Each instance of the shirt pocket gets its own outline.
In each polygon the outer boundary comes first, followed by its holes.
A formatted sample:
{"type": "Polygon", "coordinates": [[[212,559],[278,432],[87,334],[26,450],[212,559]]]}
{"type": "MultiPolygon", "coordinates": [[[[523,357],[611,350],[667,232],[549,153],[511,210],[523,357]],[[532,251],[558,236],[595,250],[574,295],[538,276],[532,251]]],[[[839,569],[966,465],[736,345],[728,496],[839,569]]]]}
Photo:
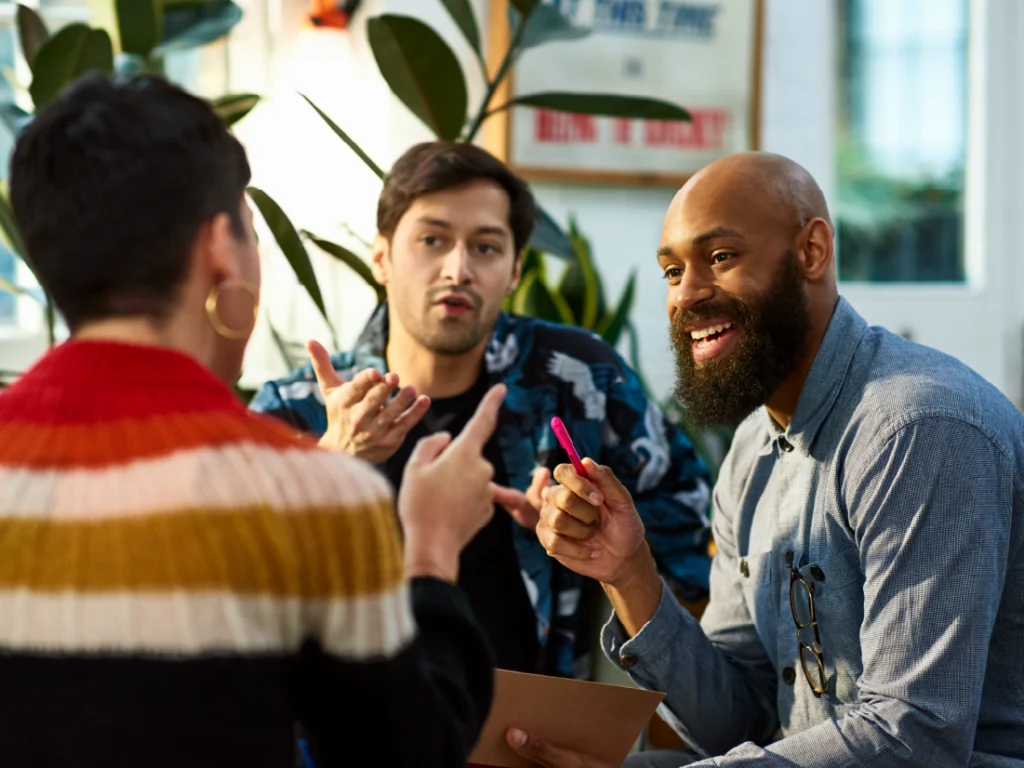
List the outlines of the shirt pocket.
{"type": "MultiPolygon", "coordinates": [[[[859,565],[846,553],[837,553],[796,569],[807,584],[813,586],[813,605],[818,628],[824,665],[829,685],[829,693],[840,706],[848,705],[852,706],[859,702],[858,681],[862,673],[860,642],[860,631],[863,618],[863,583],[859,565]]],[[[807,601],[804,591],[797,584],[792,596],[798,601],[807,601]]],[[[801,636],[809,642],[812,634],[806,629],[801,636]]],[[[797,610],[807,610],[800,605],[797,610]]]]}
{"type": "Polygon", "coordinates": [[[766,648],[773,648],[772,639],[777,631],[776,609],[771,596],[775,593],[773,573],[773,553],[768,551],[747,555],[739,559],[740,582],[747,611],[755,626],[757,632],[766,648]]]}

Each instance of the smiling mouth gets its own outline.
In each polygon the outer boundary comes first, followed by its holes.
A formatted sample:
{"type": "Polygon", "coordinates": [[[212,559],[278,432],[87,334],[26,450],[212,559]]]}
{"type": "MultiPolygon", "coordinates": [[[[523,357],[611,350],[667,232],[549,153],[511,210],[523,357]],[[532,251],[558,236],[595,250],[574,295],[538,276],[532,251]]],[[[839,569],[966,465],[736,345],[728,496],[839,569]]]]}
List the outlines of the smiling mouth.
{"type": "Polygon", "coordinates": [[[722,337],[727,332],[734,327],[733,321],[725,321],[727,322],[697,330],[691,331],[690,335],[693,340],[695,347],[699,348],[709,346],[722,337]]]}

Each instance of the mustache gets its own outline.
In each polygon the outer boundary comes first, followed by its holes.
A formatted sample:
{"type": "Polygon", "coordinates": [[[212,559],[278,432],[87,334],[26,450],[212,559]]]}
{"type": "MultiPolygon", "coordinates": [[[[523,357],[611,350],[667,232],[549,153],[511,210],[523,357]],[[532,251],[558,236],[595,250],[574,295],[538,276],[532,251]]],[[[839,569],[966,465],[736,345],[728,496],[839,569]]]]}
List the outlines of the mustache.
{"type": "Polygon", "coordinates": [[[452,294],[459,295],[466,299],[478,310],[482,307],[483,301],[482,297],[473,289],[467,287],[449,286],[444,286],[429,290],[427,295],[428,303],[432,305],[438,301],[443,297],[452,294]]]}
{"type": "Polygon", "coordinates": [[[672,333],[678,337],[689,336],[684,330],[686,326],[704,320],[718,318],[726,318],[737,325],[743,324],[749,313],[747,306],[741,301],[734,299],[730,300],[720,300],[714,303],[702,304],[698,307],[678,312],[672,319],[672,333]]]}

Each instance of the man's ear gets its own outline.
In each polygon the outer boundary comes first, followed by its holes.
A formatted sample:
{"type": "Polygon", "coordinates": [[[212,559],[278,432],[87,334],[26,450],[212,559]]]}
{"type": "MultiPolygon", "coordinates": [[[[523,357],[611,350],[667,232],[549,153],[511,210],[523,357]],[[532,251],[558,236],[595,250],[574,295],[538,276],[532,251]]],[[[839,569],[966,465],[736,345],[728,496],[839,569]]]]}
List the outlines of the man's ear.
{"type": "Polygon", "coordinates": [[[523,255],[521,253],[517,255],[514,265],[510,283],[507,290],[506,295],[509,296],[516,290],[521,280],[522,275],[523,255]]]}
{"type": "Polygon", "coordinates": [[[387,285],[389,276],[390,256],[389,250],[390,246],[386,238],[378,233],[375,237],[371,246],[371,270],[374,277],[380,285],[387,285]]]}
{"type": "Polygon", "coordinates": [[[799,248],[802,255],[802,262],[805,278],[809,281],[814,282],[823,278],[833,266],[834,260],[834,238],[832,229],[823,218],[814,218],[806,224],[800,236],[799,248]]]}

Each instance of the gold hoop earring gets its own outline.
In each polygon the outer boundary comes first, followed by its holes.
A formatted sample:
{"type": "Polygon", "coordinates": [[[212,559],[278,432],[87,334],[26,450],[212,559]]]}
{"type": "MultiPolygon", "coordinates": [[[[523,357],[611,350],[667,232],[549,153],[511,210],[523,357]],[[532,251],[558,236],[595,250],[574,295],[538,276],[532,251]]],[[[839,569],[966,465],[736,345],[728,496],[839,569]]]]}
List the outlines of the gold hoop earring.
{"type": "Polygon", "coordinates": [[[212,287],[206,299],[205,308],[210,322],[216,332],[221,336],[229,340],[239,340],[247,338],[251,333],[256,324],[258,311],[258,289],[253,283],[240,279],[232,281],[224,281],[212,287]],[[249,294],[254,302],[252,323],[243,329],[231,329],[220,319],[218,312],[218,303],[225,290],[231,287],[240,288],[249,294]]]}

